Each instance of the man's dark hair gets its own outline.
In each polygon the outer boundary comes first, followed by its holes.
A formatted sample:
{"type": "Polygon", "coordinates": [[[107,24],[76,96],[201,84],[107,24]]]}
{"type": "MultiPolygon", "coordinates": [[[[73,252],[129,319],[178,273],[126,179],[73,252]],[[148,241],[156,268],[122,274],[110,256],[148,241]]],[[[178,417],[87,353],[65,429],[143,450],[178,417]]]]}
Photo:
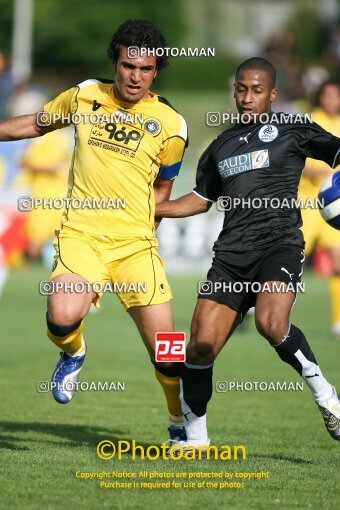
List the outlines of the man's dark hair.
{"type": "MultiPolygon", "coordinates": [[[[116,62],[118,61],[121,45],[127,47],[134,46],[139,48],[143,47],[152,48],[165,48],[167,45],[164,37],[160,29],[151,22],[147,20],[128,20],[118,27],[118,28],[112,37],[108,47],[108,55],[110,59],[116,62]]],[[[168,58],[166,54],[161,55],[163,56],[156,56],[156,67],[159,71],[168,65],[168,58]]]]}
{"type": "Polygon", "coordinates": [[[320,97],[327,86],[335,86],[339,88],[340,86],[340,82],[335,79],[328,79],[321,84],[317,91],[315,95],[314,104],[316,106],[320,106],[320,97]]]}
{"type": "Polygon", "coordinates": [[[276,81],[276,71],[273,65],[267,60],[261,57],[254,57],[249,59],[248,59],[241,63],[238,67],[235,74],[236,79],[240,71],[249,70],[258,70],[266,72],[269,78],[271,87],[274,88],[276,81]]]}

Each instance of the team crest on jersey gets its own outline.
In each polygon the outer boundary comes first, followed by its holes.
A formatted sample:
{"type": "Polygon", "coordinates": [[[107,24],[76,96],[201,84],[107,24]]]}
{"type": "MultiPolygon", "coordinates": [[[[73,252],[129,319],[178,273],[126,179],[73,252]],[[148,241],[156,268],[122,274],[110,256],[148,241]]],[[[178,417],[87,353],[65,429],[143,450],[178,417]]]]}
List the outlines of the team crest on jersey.
{"type": "Polygon", "coordinates": [[[160,123],[157,119],[151,118],[149,118],[144,122],[143,127],[148,133],[155,137],[158,136],[162,129],[162,127],[160,123]]]}
{"type": "Polygon", "coordinates": [[[270,125],[266,125],[262,126],[260,130],[258,135],[260,140],[266,143],[270,142],[277,138],[278,134],[278,130],[276,126],[269,124],[270,125]]]}

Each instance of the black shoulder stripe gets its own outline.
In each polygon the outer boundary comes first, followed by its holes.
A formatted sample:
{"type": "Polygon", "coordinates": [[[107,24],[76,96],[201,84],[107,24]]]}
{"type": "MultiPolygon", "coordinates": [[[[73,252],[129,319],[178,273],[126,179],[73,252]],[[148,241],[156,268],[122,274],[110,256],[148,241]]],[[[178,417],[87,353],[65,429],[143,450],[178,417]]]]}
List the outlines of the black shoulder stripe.
{"type": "Polygon", "coordinates": [[[109,84],[114,83],[114,80],[107,79],[103,78],[93,78],[95,79],[101,82],[101,83],[105,83],[109,84]]]}
{"type": "Polygon", "coordinates": [[[165,104],[171,108],[177,113],[179,113],[171,104],[167,99],[161,96],[158,96],[159,103],[160,102],[164,104],[165,104]]]}
{"type": "MultiPolygon", "coordinates": [[[[159,96],[158,95],[158,99],[161,103],[165,104],[171,108],[177,113],[180,115],[179,113],[171,104],[165,97],[159,96]]],[[[189,137],[187,134],[187,140],[185,142],[185,148],[187,148],[189,144],[189,137]]]]}

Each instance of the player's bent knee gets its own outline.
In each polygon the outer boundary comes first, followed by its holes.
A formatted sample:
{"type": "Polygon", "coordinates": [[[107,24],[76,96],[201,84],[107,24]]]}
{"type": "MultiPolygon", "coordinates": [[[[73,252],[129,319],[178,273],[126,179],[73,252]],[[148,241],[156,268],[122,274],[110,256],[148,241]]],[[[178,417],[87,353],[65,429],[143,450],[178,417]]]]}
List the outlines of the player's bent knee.
{"type": "Polygon", "coordinates": [[[271,316],[264,317],[258,317],[255,321],[258,332],[267,339],[277,341],[281,341],[283,337],[287,334],[287,332],[289,325],[287,321],[282,319],[271,316]]]}
{"type": "Polygon", "coordinates": [[[205,365],[213,363],[215,359],[215,354],[213,348],[210,344],[204,342],[190,341],[187,348],[187,362],[194,364],[205,365]]]}
{"type": "Polygon", "coordinates": [[[57,324],[63,325],[67,325],[72,324],[82,319],[86,315],[88,310],[88,306],[81,305],[78,303],[69,302],[62,304],[61,303],[55,304],[49,301],[48,306],[48,316],[51,321],[57,324]]]}
{"type": "Polygon", "coordinates": [[[68,325],[63,325],[57,324],[53,322],[47,317],[47,325],[49,333],[53,335],[61,338],[66,336],[72,333],[78,329],[82,321],[82,319],[72,324],[68,325]]]}
{"type": "Polygon", "coordinates": [[[69,301],[71,302],[59,303],[54,304],[49,302],[47,308],[50,319],[57,323],[64,324],[70,324],[75,322],[85,317],[87,314],[92,303],[82,303],[69,301]]]}

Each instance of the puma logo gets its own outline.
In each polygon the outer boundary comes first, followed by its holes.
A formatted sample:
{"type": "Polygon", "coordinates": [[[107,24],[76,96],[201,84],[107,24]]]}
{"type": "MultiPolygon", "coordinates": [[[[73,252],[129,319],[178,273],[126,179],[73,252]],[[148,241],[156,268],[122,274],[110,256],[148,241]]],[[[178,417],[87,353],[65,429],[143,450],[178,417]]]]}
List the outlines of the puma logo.
{"type": "Polygon", "coordinates": [[[293,273],[289,273],[289,272],[286,268],[282,267],[281,266],[281,270],[288,274],[289,275],[291,282],[292,280],[292,276],[295,274],[293,273]]]}
{"type": "Polygon", "coordinates": [[[190,410],[188,413],[183,413],[183,415],[187,421],[189,421],[187,417],[187,415],[191,414],[190,410]]]}
{"type": "Polygon", "coordinates": [[[239,138],[239,142],[240,141],[244,140],[248,145],[248,141],[247,139],[251,133],[251,132],[246,135],[247,136],[241,137],[239,138]]]}

